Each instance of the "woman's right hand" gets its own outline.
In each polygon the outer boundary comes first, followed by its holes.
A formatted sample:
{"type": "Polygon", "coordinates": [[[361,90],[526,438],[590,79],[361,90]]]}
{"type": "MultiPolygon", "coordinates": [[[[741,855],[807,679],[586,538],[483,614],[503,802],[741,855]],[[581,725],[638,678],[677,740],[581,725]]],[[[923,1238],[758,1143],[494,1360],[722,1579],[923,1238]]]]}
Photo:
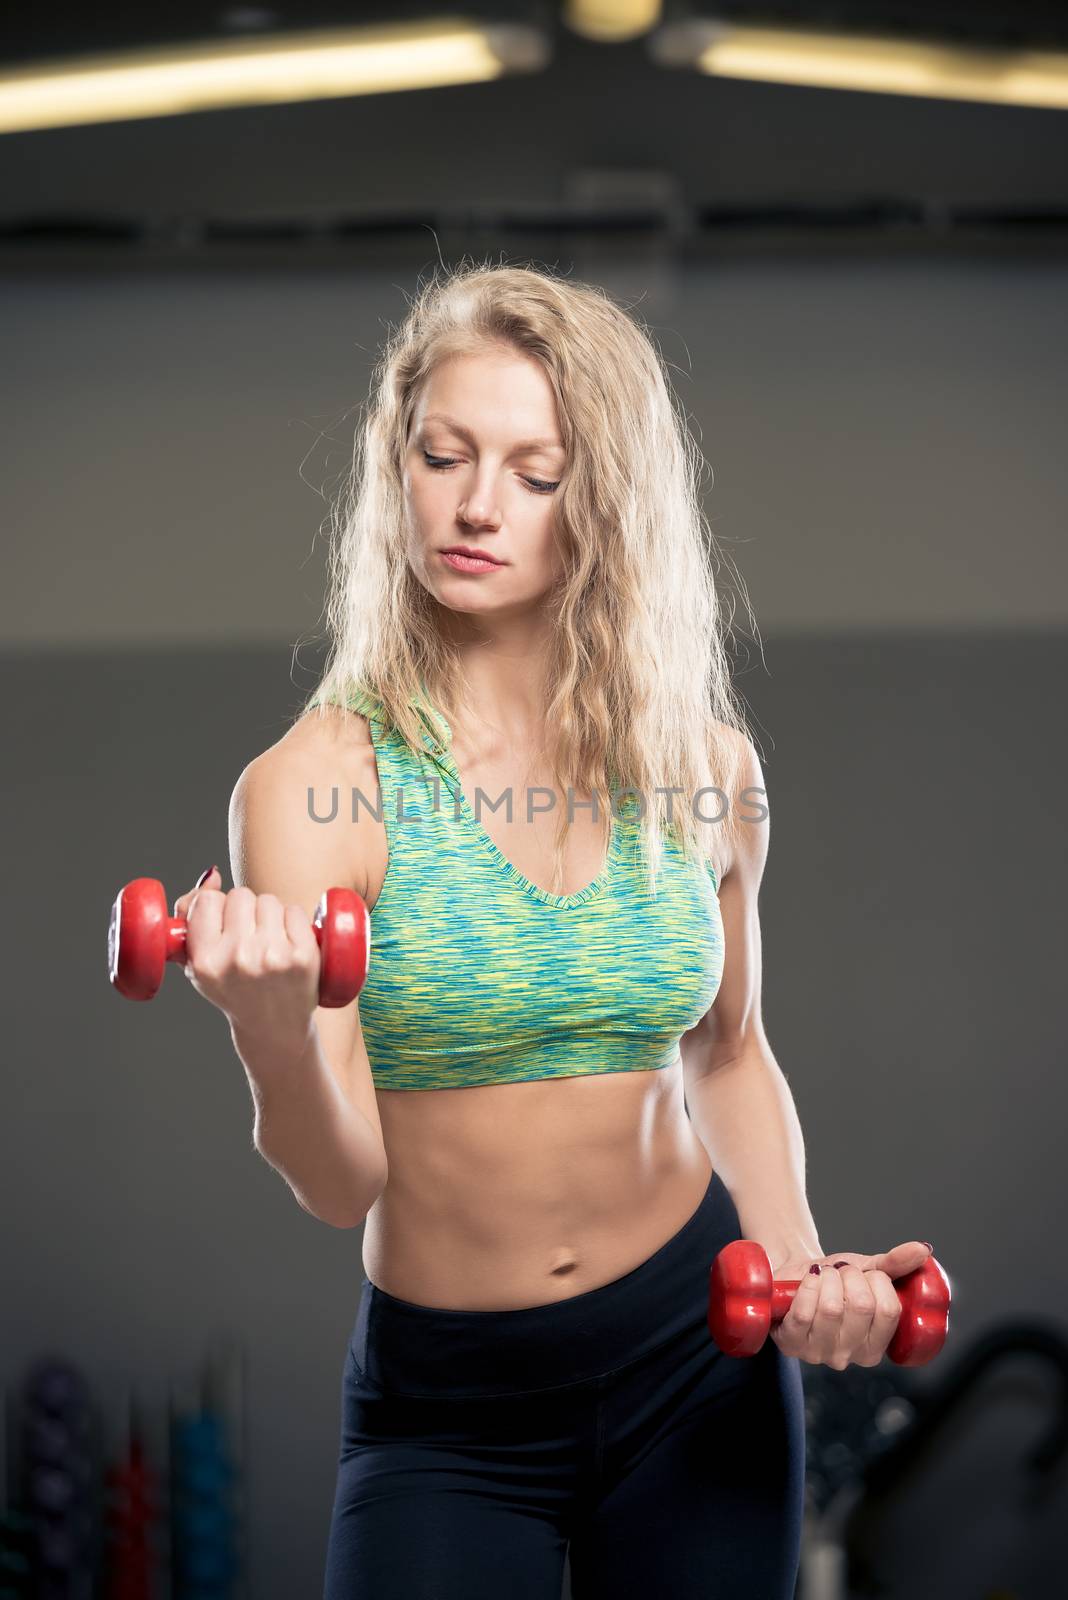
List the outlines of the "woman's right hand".
{"type": "Polygon", "coordinates": [[[305,1040],[318,1002],[320,963],[319,947],[309,914],[299,905],[284,905],[273,893],[257,894],[244,885],[225,892],[216,866],[191,889],[176,899],[173,915],[187,919],[186,960],[183,970],[197,992],[227,1015],[233,1027],[250,1036],[261,1036],[274,1042],[305,1040]]]}

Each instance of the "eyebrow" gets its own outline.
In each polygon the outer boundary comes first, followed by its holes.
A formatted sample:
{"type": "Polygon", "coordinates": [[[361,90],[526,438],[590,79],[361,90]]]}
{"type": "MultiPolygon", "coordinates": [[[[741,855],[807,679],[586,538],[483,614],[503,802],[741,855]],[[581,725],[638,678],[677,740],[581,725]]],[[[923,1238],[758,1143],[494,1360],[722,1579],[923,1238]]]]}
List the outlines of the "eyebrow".
{"type": "MultiPolygon", "coordinates": [[[[438,422],[446,425],[470,443],[475,444],[474,436],[463,424],[443,413],[432,413],[425,416],[422,423],[438,422]]],[[[518,441],[513,447],[513,453],[529,450],[544,449],[563,451],[564,447],[559,440],[546,437],[518,441]]]]}

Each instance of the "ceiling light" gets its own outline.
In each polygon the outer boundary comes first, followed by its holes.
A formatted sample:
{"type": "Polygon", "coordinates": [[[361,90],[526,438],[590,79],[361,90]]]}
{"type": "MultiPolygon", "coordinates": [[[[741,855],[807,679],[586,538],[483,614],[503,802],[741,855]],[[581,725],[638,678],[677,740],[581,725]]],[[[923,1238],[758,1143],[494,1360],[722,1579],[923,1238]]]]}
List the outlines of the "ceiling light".
{"type": "Polygon", "coordinates": [[[662,0],[565,0],[562,15],[564,23],[575,33],[590,40],[603,43],[620,42],[635,38],[647,32],[659,22],[662,9],[662,0]]]}
{"type": "Polygon", "coordinates": [[[765,26],[740,26],[715,20],[695,18],[666,25],[650,36],[648,49],[659,65],[694,68],[715,76],[827,88],[1062,109],[1068,108],[1068,53],[973,45],[898,37],[765,26]]]}
{"type": "Polygon", "coordinates": [[[510,72],[539,70],[550,55],[545,34],[520,24],[477,24],[462,18],[439,18],[429,21],[356,28],[319,30],[47,60],[0,72],[0,133],[181,114],[198,111],[354,96],[486,81],[510,72]]]}

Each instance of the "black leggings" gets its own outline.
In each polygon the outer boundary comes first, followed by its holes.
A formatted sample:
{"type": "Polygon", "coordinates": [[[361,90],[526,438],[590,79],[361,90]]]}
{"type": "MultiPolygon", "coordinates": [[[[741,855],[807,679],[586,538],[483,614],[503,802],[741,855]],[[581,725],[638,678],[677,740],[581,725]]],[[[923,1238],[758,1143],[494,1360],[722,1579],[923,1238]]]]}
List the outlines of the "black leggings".
{"type": "Polygon", "coordinates": [[[326,1561],[325,1600],[560,1600],[565,1552],[569,1551],[573,1600],[755,1600],[793,1600],[798,1569],[804,1490],[805,1425],[799,1361],[782,1355],[770,1337],[754,1358],[728,1358],[713,1343],[706,1324],[709,1266],[722,1245],[741,1236],[737,1210],[715,1172],[696,1212],[657,1252],[622,1278],[562,1301],[516,1310],[474,1312],[429,1308],[392,1297],[364,1279],[343,1377],[340,1461],[326,1561]]]}

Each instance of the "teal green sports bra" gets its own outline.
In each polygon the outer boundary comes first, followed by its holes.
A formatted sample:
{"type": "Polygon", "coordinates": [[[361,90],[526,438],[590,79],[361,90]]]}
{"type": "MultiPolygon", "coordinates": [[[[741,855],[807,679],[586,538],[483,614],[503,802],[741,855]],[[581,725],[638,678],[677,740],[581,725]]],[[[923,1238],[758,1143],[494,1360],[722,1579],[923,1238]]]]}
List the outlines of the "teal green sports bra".
{"type": "Polygon", "coordinates": [[[384,821],[389,866],[372,910],[369,974],[357,1001],[365,1045],[376,1088],[424,1090],[662,1068],[678,1059],[678,1038],[705,1014],[718,992],[725,957],[716,870],[687,858],[676,839],[666,836],[655,896],[650,894],[637,855],[641,841],[636,797],[613,818],[605,866],[591,884],[569,896],[550,893],[535,885],[502,854],[467,802],[451,751],[451,730],[439,711],[435,723],[413,702],[425,728],[425,753],[414,754],[396,728],[385,729],[377,703],[355,694],[348,703],[367,716],[378,769],[379,792],[364,799],[384,821]]]}

